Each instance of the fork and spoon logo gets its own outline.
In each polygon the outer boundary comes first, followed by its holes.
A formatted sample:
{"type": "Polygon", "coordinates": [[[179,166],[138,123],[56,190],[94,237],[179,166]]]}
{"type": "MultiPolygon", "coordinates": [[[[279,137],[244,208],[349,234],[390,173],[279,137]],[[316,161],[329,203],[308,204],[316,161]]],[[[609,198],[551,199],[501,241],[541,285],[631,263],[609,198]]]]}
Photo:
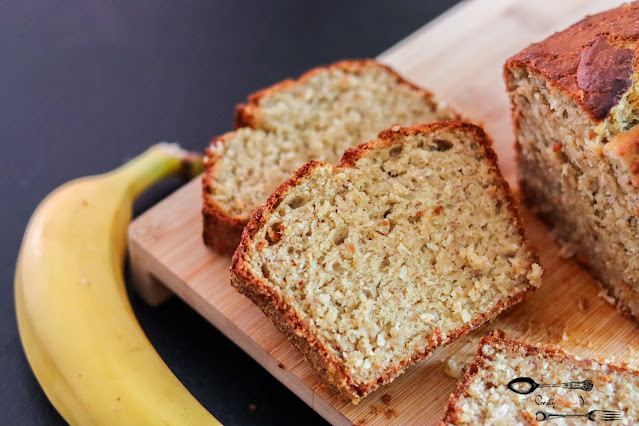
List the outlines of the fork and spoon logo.
{"type": "MultiPolygon", "coordinates": [[[[570,382],[554,384],[544,384],[535,382],[532,378],[526,377],[519,377],[510,381],[507,386],[513,392],[523,395],[530,394],[539,388],[562,388],[576,390],[581,390],[590,392],[594,386],[591,380],[586,380],[579,382],[570,382]]],[[[599,410],[592,410],[588,412],[580,414],[570,414],[550,413],[543,411],[537,411],[535,415],[536,421],[543,421],[561,418],[583,418],[592,421],[605,422],[609,422],[623,419],[623,411],[599,410]]]]}
{"type": "Polygon", "coordinates": [[[591,421],[600,422],[611,422],[617,420],[621,420],[623,417],[623,412],[619,411],[601,410],[594,410],[583,414],[567,414],[549,413],[542,411],[536,412],[535,417],[537,421],[542,421],[560,418],[576,418],[580,417],[585,418],[591,421]]]}

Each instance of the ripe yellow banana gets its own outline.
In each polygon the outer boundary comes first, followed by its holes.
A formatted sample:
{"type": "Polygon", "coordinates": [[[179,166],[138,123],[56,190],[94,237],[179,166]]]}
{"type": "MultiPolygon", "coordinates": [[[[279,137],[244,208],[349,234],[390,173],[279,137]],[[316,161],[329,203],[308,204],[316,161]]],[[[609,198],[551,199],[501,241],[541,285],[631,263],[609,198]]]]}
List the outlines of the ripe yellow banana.
{"type": "Polygon", "coordinates": [[[184,166],[202,164],[174,146],[160,143],[113,172],[69,182],[56,190],[43,201],[32,216],[23,239],[15,274],[15,296],[18,324],[23,346],[33,371],[48,397],[59,412],[71,424],[137,425],[220,424],[197,401],[172,373],[151,345],[134,316],[124,285],[122,272],[126,243],[126,230],[132,214],[132,202],[143,190],[164,177],[184,171],[184,166]]]}

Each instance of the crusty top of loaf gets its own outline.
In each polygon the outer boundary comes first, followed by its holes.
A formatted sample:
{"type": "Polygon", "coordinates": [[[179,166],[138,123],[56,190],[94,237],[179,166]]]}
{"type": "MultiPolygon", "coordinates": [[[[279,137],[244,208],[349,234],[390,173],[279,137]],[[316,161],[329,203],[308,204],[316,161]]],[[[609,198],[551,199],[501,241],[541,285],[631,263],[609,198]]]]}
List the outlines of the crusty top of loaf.
{"type": "Polygon", "coordinates": [[[633,2],[598,14],[589,16],[565,30],[554,34],[543,41],[531,45],[507,61],[506,68],[523,66],[541,73],[552,86],[564,91],[580,105],[593,121],[598,123],[606,119],[622,97],[633,85],[637,54],[639,50],[639,2],[633,2]]]}

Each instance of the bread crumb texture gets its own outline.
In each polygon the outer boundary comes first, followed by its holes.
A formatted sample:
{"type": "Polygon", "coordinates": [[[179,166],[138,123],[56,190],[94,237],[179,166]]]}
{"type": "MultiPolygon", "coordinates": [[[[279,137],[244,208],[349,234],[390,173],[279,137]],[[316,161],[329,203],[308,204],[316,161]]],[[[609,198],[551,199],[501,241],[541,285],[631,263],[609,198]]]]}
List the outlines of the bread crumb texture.
{"type": "Polygon", "coordinates": [[[286,82],[259,93],[255,101],[247,110],[252,127],[244,127],[214,140],[208,151],[207,165],[213,172],[206,177],[210,180],[210,202],[223,207],[229,215],[247,221],[252,211],[263,204],[271,193],[298,168],[308,161],[314,159],[336,164],[346,149],[376,137],[378,132],[397,123],[410,125],[458,117],[453,111],[443,106],[437,106],[429,93],[406,82],[389,69],[371,60],[365,61],[346,61],[312,71],[296,82],[286,82]]]}
{"type": "Polygon", "coordinates": [[[541,284],[541,268],[524,243],[507,190],[493,160],[483,133],[479,127],[457,123],[438,124],[383,132],[380,141],[363,145],[346,154],[344,162],[355,161],[338,167],[320,163],[309,163],[291,180],[278,189],[244,232],[243,241],[234,258],[233,274],[246,285],[259,287],[262,294],[275,293],[328,349],[328,355],[338,363],[355,387],[365,383],[381,383],[391,379],[409,363],[426,355],[438,344],[445,343],[489,318],[507,305],[509,300],[541,284]]]}
{"type": "Polygon", "coordinates": [[[517,141],[520,185],[526,201],[554,228],[553,233],[565,246],[564,253],[572,255],[589,268],[601,283],[607,297],[622,312],[639,317],[639,156],[639,78],[636,72],[636,54],[639,50],[639,1],[616,9],[588,17],[564,31],[553,35],[541,43],[534,44],[507,61],[505,68],[505,77],[513,108],[512,113],[517,141]]]}
{"type": "MultiPolygon", "coordinates": [[[[562,414],[586,414],[593,410],[620,411],[623,416],[622,420],[594,424],[635,425],[639,420],[639,372],[597,361],[577,358],[553,347],[536,347],[514,340],[486,336],[482,341],[473,364],[469,367],[456,392],[452,394],[446,414],[440,425],[500,425],[509,426],[539,424],[535,419],[535,414],[539,411],[562,414]],[[506,387],[510,381],[520,377],[528,377],[541,384],[554,384],[590,380],[593,386],[591,391],[560,388],[538,388],[529,394],[519,395],[506,387]]],[[[556,425],[581,425],[590,423],[587,418],[554,418],[549,423],[556,425]]]]}

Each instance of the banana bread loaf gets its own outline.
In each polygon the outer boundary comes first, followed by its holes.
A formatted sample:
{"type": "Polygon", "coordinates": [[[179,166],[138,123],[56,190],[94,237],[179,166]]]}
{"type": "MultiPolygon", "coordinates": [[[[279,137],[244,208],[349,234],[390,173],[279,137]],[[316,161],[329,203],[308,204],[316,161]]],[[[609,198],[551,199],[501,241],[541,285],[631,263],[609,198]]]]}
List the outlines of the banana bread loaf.
{"type": "Polygon", "coordinates": [[[527,48],[509,59],[505,65],[504,76],[512,104],[512,115],[516,136],[520,185],[526,201],[554,228],[555,235],[565,244],[564,250],[586,265],[600,282],[607,298],[621,311],[639,317],[639,149],[639,107],[637,67],[637,54],[639,47],[639,3],[635,2],[584,19],[571,27],[527,48]]]}
{"type": "Polygon", "coordinates": [[[221,252],[232,253],[239,243],[242,230],[247,223],[253,210],[263,205],[269,195],[298,168],[311,159],[321,160],[336,165],[345,149],[375,138],[378,132],[394,124],[413,125],[437,120],[459,118],[451,109],[436,104],[430,93],[407,82],[389,68],[371,60],[351,60],[312,70],[296,81],[285,81],[251,96],[247,105],[239,105],[236,111],[236,130],[213,140],[205,158],[206,171],[203,180],[203,235],[205,243],[221,252]]]}
{"type": "Polygon", "coordinates": [[[543,424],[538,421],[553,420],[550,424],[573,425],[585,425],[589,420],[602,422],[596,424],[633,425],[639,423],[639,372],[602,362],[574,357],[559,349],[549,346],[532,346],[516,340],[505,339],[496,334],[482,338],[475,360],[467,367],[463,378],[456,391],[451,395],[446,414],[439,426],[458,425],[499,425],[510,426],[543,424]],[[563,383],[568,385],[557,387],[545,387],[540,385],[555,385],[563,383]],[[560,417],[564,415],[579,415],[579,417],[560,417]]]}
{"type": "Polygon", "coordinates": [[[256,210],[233,257],[231,283],[254,302],[306,357],[314,371],[331,389],[356,403],[377,387],[394,379],[410,364],[429,355],[437,346],[449,343],[525,297],[541,284],[541,270],[536,256],[525,244],[522,226],[511,194],[497,167],[496,158],[481,127],[454,121],[402,128],[398,125],[379,134],[379,140],[346,151],[339,167],[311,160],[269,197],[265,206],[256,210]]]}

